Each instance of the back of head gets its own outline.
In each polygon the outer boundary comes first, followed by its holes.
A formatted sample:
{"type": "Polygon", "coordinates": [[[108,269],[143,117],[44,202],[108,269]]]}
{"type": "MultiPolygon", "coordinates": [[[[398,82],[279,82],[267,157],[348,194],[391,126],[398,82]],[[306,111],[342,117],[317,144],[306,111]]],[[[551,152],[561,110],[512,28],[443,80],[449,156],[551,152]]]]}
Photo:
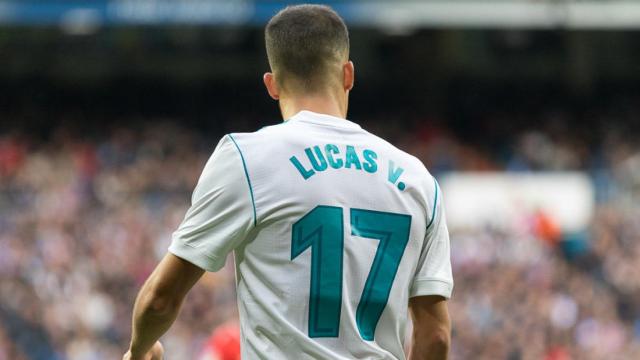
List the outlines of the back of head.
{"type": "Polygon", "coordinates": [[[329,7],[321,5],[298,5],[287,7],[274,16],[266,26],[265,39],[267,54],[271,68],[278,84],[282,89],[293,92],[311,94],[321,92],[332,86],[341,84],[342,78],[342,65],[348,60],[349,52],[349,39],[347,27],[339,15],[329,7]]]}

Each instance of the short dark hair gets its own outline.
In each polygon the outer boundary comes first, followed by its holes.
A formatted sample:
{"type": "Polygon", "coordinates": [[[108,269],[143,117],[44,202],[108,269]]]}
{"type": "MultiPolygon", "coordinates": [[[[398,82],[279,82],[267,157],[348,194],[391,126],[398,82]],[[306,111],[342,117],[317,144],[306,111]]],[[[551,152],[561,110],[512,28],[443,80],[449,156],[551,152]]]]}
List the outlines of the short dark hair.
{"type": "Polygon", "coordinates": [[[265,39],[267,55],[272,71],[277,75],[276,79],[281,87],[287,87],[291,86],[293,90],[308,93],[314,93],[322,90],[333,81],[338,80],[343,72],[339,71],[349,54],[349,37],[347,28],[343,20],[334,10],[327,6],[306,4],[302,5],[289,6],[277,13],[268,23],[265,30],[265,39]]]}

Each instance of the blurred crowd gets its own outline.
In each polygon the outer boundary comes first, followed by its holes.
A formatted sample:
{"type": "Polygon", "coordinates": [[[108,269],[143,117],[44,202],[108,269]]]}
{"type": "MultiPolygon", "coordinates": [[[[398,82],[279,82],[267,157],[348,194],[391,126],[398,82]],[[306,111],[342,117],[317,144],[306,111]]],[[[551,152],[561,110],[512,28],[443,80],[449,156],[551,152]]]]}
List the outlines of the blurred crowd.
{"type": "MultiPolygon", "coordinates": [[[[129,340],[131,311],[136,292],[167,248],[171,233],[182,219],[199,173],[221,134],[203,133],[175,122],[116,128],[90,138],[76,135],[61,126],[43,139],[19,133],[0,132],[0,359],[66,359],[75,360],[116,359],[121,356],[129,340]]],[[[586,138],[543,128],[516,132],[501,148],[479,148],[461,139],[432,119],[419,119],[409,124],[397,125],[383,121],[363,122],[364,127],[387,138],[422,159],[435,174],[452,170],[495,170],[518,171],[549,170],[579,170],[587,172],[595,182],[599,197],[592,225],[576,240],[567,236],[554,243],[543,240],[533,227],[515,233],[489,227],[452,233],[452,258],[456,285],[450,307],[453,323],[453,359],[640,359],[640,207],[635,207],[640,181],[640,150],[623,130],[602,133],[597,144],[586,138]],[[585,244],[573,250],[570,245],[577,241],[585,244]]],[[[207,352],[210,334],[221,324],[227,330],[236,318],[233,266],[230,260],[222,272],[206,275],[190,295],[177,322],[164,338],[165,349],[175,359],[216,359],[207,352]]]]}
{"type": "MultiPolygon", "coordinates": [[[[0,284],[0,359],[116,359],[121,356],[130,332],[131,307],[137,291],[168,246],[170,235],[183,216],[196,180],[215,142],[199,147],[194,133],[170,125],[149,127],[138,132],[119,129],[100,141],[88,141],[73,137],[60,130],[48,142],[36,143],[21,137],[3,136],[0,141],[0,284]]],[[[234,317],[233,271],[226,270],[206,276],[191,295],[178,322],[167,338],[166,345],[177,358],[195,358],[194,352],[216,325],[234,317]]]]}

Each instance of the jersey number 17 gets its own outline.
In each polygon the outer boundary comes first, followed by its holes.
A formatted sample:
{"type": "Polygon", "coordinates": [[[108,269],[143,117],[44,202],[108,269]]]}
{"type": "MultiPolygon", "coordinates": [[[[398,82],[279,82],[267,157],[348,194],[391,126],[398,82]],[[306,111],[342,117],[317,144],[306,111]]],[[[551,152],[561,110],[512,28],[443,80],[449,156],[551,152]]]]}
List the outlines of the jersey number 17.
{"type": "MultiPolygon", "coordinates": [[[[291,261],[311,247],[311,271],[308,333],[310,337],[338,337],[339,331],[342,297],[344,233],[343,208],[330,206],[317,206],[292,225],[291,261]]],[[[379,244],[356,311],[356,322],[361,337],[368,341],[374,340],[375,329],[385,307],[401,260],[409,239],[411,220],[409,215],[360,209],[350,209],[351,235],[379,240],[379,244]]]]}

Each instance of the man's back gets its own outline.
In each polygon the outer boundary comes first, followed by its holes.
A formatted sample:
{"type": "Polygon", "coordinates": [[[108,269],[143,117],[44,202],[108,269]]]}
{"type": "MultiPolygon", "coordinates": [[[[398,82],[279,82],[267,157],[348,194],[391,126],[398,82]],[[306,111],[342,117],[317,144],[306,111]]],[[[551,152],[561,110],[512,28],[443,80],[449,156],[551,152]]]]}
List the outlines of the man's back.
{"type": "Polygon", "coordinates": [[[302,111],[283,124],[264,128],[254,133],[234,134],[225,137],[212,157],[194,194],[194,208],[211,209],[201,213],[189,214],[175,235],[171,252],[215,272],[221,265],[220,249],[235,249],[239,303],[243,341],[243,359],[290,359],[400,359],[404,358],[403,345],[409,297],[420,295],[439,295],[449,298],[452,288],[448,237],[441,210],[437,184],[420,162],[381,139],[361,129],[357,124],[331,116],[302,111]],[[223,187],[236,201],[222,201],[216,194],[217,184],[223,175],[232,183],[223,187]],[[201,239],[206,221],[215,223],[217,234],[214,239],[201,239]],[[213,198],[220,205],[210,206],[213,198]],[[216,214],[207,215],[214,207],[216,214]]]}
{"type": "Polygon", "coordinates": [[[355,78],[355,66],[349,59],[350,42],[346,23],[328,6],[307,4],[286,7],[271,18],[265,29],[265,45],[271,71],[262,76],[268,95],[278,102],[285,124],[268,127],[254,133],[225,135],[210,158],[194,191],[191,206],[174,236],[168,252],[141,289],[135,305],[131,346],[124,359],[161,358],[163,348],[157,339],[172,325],[186,294],[206,270],[219,271],[231,251],[235,252],[243,359],[404,359],[403,338],[409,303],[414,324],[411,359],[434,358],[446,360],[450,341],[450,321],[446,304],[453,286],[449,256],[449,240],[437,184],[419,161],[345,119],[355,78]]]}

